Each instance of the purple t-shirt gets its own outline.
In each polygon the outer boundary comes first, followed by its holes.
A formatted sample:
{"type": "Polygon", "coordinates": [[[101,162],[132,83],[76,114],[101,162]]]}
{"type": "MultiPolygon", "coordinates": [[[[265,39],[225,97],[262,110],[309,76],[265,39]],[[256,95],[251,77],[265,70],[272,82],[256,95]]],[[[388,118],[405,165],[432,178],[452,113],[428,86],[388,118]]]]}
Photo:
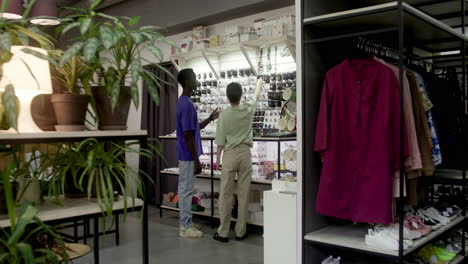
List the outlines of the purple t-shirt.
{"type": "Polygon", "coordinates": [[[192,155],[189,151],[186,143],[184,137],[184,131],[192,131],[193,136],[196,150],[199,156],[203,154],[202,146],[201,142],[200,129],[197,112],[195,107],[190,98],[186,96],[180,96],[177,105],[177,126],[176,130],[177,138],[177,154],[178,160],[187,161],[193,161],[192,155]]]}

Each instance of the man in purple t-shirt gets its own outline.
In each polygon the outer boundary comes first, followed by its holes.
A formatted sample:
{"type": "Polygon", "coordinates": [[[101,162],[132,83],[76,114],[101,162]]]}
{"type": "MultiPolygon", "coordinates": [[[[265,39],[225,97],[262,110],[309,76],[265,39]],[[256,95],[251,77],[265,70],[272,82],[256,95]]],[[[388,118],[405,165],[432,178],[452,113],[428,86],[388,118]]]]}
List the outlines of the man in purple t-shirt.
{"type": "Polygon", "coordinates": [[[217,118],[219,114],[216,110],[211,114],[209,118],[203,121],[200,125],[196,109],[190,98],[191,94],[197,87],[196,75],[192,69],[184,69],[179,72],[178,77],[178,81],[183,88],[183,92],[178,101],[177,106],[177,125],[176,129],[177,137],[177,154],[179,162],[179,176],[178,191],[180,215],[179,217],[180,229],[179,233],[181,237],[185,237],[198,238],[203,237],[203,233],[192,225],[192,213],[191,209],[194,183],[195,179],[195,174],[199,174],[202,170],[199,158],[203,153],[201,141],[200,130],[206,127],[209,123],[217,118]]]}

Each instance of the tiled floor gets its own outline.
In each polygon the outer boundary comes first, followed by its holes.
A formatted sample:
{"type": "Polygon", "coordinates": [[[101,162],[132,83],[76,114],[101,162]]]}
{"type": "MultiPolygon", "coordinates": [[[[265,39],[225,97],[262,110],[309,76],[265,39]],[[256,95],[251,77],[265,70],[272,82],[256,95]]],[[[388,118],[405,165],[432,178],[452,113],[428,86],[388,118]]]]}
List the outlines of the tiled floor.
{"type": "MultiPolygon", "coordinates": [[[[151,207],[150,210],[149,232],[150,246],[150,263],[159,264],[184,264],[188,263],[195,264],[210,264],[214,263],[229,264],[263,264],[263,241],[261,232],[256,228],[245,241],[239,242],[233,239],[228,243],[221,243],[212,239],[212,236],[216,229],[212,229],[209,223],[206,219],[195,218],[195,223],[201,225],[201,229],[205,232],[205,237],[201,239],[194,239],[180,238],[178,235],[177,213],[165,210],[163,218],[159,218],[159,209],[151,207]]],[[[141,232],[141,221],[139,213],[128,216],[126,222],[121,221],[121,244],[117,247],[114,242],[114,235],[108,235],[101,239],[100,259],[102,264],[137,264],[142,263],[141,232]]]]}

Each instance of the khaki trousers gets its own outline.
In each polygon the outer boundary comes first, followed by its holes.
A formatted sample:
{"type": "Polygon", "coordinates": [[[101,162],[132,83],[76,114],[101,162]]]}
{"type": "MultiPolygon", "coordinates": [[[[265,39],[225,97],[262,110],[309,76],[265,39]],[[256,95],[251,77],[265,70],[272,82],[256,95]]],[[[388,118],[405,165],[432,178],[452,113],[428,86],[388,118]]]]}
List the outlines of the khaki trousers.
{"type": "Polygon", "coordinates": [[[219,202],[220,218],[220,225],[218,229],[218,235],[222,237],[228,237],[230,228],[233,200],[234,185],[237,174],[238,192],[238,217],[235,229],[237,237],[243,237],[246,233],[246,228],[248,217],[248,207],[250,187],[251,183],[252,167],[251,150],[249,145],[242,144],[224,153],[222,165],[222,173],[220,185],[220,198],[219,202]]]}

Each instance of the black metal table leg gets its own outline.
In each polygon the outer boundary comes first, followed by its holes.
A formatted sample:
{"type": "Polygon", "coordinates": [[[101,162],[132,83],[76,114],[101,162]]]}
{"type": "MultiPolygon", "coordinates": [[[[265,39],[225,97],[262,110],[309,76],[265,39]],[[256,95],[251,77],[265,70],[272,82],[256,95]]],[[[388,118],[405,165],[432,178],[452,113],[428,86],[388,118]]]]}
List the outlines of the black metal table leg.
{"type": "Polygon", "coordinates": [[[99,224],[98,217],[94,217],[94,232],[93,236],[94,250],[94,264],[99,264],[99,224]]]}
{"type": "Polygon", "coordinates": [[[117,213],[115,216],[115,232],[116,230],[115,235],[116,245],[119,246],[120,244],[120,235],[119,230],[120,232],[119,223],[119,216],[117,213]]]}
{"type": "Polygon", "coordinates": [[[88,223],[89,219],[87,218],[85,219],[83,219],[83,240],[84,244],[87,244],[88,232],[89,232],[88,228],[89,230],[88,223]]]}
{"type": "Polygon", "coordinates": [[[78,243],[78,221],[74,221],[73,223],[74,233],[74,243],[78,243]]]}
{"type": "MultiPolygon", "coordinates": [[[[149,264],[149,253],[148,222],[148,189],[150,188],[150,184],[147,178],[143,175],[141,175],[142,177],[145,192],[143,197],[142,197],[144,201],[143,209],[142,207],[143,212],[142,217],[143,217],[142,236],[143,258],[143,264],[149,264]]],[[[147,172],[148,165],[147,164],[147,160],[143,155],[142,160],[142,171],[147,172]]],[[[141,139],[140,142],[140,148],[142,149],[146,149],[148,148],[147,143],[147,139],[141,139]]]]}

